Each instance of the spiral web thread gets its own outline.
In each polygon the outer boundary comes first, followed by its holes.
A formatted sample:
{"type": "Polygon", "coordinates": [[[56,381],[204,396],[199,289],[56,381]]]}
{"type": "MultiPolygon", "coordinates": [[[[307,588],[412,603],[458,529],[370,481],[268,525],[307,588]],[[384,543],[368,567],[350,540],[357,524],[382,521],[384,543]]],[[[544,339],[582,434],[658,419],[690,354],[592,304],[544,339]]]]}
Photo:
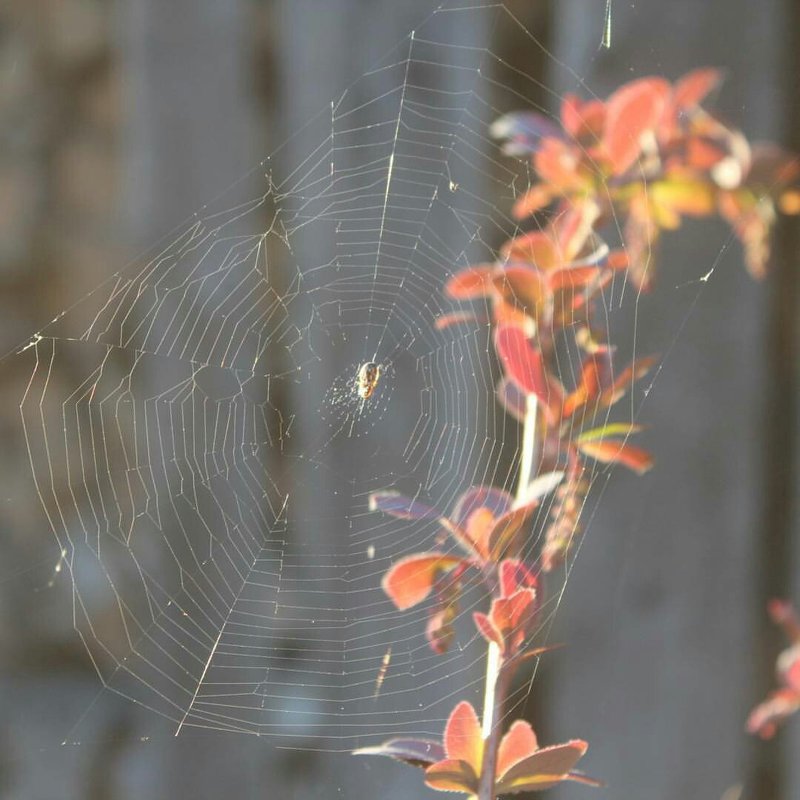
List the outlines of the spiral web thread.
{"type": "MultiPolygon", "coordinates": [[[[396,558],[432,547],[440,533],[434,521],[402,522],[368,511],[369,492],[395,488],[447,511],[469,485],[490,484],[512,490],[522,434],[492,399],[497,373],[488,323],[436,331],[435,320],[454,308],[442,295],[443,284],[457,269],[494,258],[500,245],[520,230],[508,213],[513,199],[533,180],[524,163],[503,155],[488,131],[492,121],[506,111],[526,107],[546,87],[493,54],[486,39],[500,25],[519,25],[509,11],[496,4],[441,8],[255,171],[181,228],[153,257],[118,273],[46,327],[12,357],[31,371],[20,409],[36,491],[60,547],[73,590],[74,624],[104,686],[168,719],[176,732],[193,727],[267,735],[345,750],[403,732],[438,736],[455,698],[480,693],[484,647],[469,620],[484,596],[470,589],[461,608],[457,642],[446,655],[433,655],[424,638],[425,608],[398,614],[380,590],[380,577],[396,558]],[[383,365],[374,396],[360,399],[354,383],[361,363],[383,365]]],[[[536,549],[550,509],[545,502],[534,520],[531,548],[536,549]]],[[[580,367],[576,353],[561,362],[564,382],[573,385],[580,367]]],[[[554,579],[566,586],[568,567],[554,579]]],[[[589,477],[605,481],[606,469],[589,477]]]]}

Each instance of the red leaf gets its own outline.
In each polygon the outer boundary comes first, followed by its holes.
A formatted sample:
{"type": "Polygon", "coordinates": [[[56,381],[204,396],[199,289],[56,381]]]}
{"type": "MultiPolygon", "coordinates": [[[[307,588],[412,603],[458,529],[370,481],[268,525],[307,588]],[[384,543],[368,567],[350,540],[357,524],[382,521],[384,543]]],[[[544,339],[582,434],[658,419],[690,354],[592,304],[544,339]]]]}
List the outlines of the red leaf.
{"type": "Polygon", "coordinates": [[[607,112],[603,136],[603,145],[605,153],[609,160],[614,174],[621,174],[631,167],[641,153],[642,137],[646,132],[655,130],[662,116],[670,89],[669,84],[662,79],[653,77],[636,80],[625,85],[611,95],[607,102],[607,112]]]}
{"type": "Polygon", "coordinates": [[[600,275],[604,271],[602,267],[596,266],[573,266],[554,270],[548,275],[548,280],[551,291],[567,290],[578,291],[585,289],[589,285],[596,283],[600,275]]]}
{"type": "Polygon", "coordinates": [[[541,351],[531,345],[524,332],[518,328],[511,326],[501,326],[495,330],[495,344],[498,354],[508,376],[525,394],[534,394],[548,409],[552,418],[556,418],[562,402],[563,392],[553,379],[549,378],[544,367],[541,351]]]}
{"type": "Polygon", "coordinates": [[[569,772],[588,749],[587,743],[580,740],[574,740],[566,743],[541,749],[513,765],[503,774],[499,776],[496,785],[496,791],[501,794],[549,788],[566,779],[569,772]]]}
{"type": "Polygon", "coordinates": [[[634,383],[644,377],[658,361],[658,356],[653,355],[635,360],[619,373],[612,386],[604,391],[600,399],[600,405],[605,406],[609,406],[621,399],[634,383]]]}
{"type": "Polygon", "coordinates": [[[490,510],[495,517],[500,517],[513,507],[513,498],[505,491],[489,486],[476,486],[470,488],[459,497],[451,516],[456,526],[464,526],[468,519],[477,509],[486,508],[490,510]]]}
{"type": "Polygon", "coordinates": [[[577,388],[565,399],[563,413],[565,417],[569,417],[579,408],[585,405],[594,403],[608,386],[611,376],[611,354],[605,349],[592,354],[583,362],[580,382],[577,388]]]}
{"type": "Polygon", "coordinates": [[[489,559],[494,562],[506,558],[518,556],[522,547],[520,534],[526,521],[535,508],[537,503],[531,503],[526,506],[515,509],[500,517],[489,531],[485,547],[489,559]]]}
{"type": "Polygon", "coordinates": [[[489,642],[495,643],[500,649],[502,654],[504,650],[504,642],[502,634],[493,624],[487,615],[480,612],[473,612],[473,619],[480,634],[489,642]]]}
{"type": "Polygon", "coordinates": [[[446,759],[428,767],[425,773],[425,782],[431,788],[441,791],[451,791],[462,792],[473,795],[477,793],[478,787],[478,778],[471,766],[464,761],[452,759],[446,759]]]}
{"type": "Polygon", "coordinates": [[[460,311],[445,314],[437,318],[435,322],[435,329],[442,330],[460,324],[470,323],[481,324],[488,324],[488,319],[484,317],[480,317],[470,312],[460,311]]]}
{"type": "Polygon", "coordinates": [[[497,763],[497,775],[503,775],[511,767],[538,750],[538,743],[537,738],[530,724],[523,720],[517,720],[511,726],[500,742],[497,763]]]}
{"type": "Polygon", "coordinates": [[[578,442],[577,447],[585,454],[602,463],[619,463],[641,474],[647,472],[653,465],[653,459],[648,452],[640,448],[614,440],[578,442]]]}
{"type": "Polygon", "coordinates": [[[522,219],[549,205],[553,200],[555,195],[551,186],[546,183],[541,183],[532,187],[517,199],[512,208],[512,216],[516,219],[522,219]]]}
{"type": "Polygon", "coordinates": [[[785,685],[796,693],[800,694],[800,643],[782,652],[779,657],[777,663],[777,669],[779,674],[785,685]]]}
{"type": "Polygon", "coordinates": [[[448,758],[463,761],[474,769],[476,775],[480,773],[482,762],[484,745],[481,733],[480,723],[474,708],[468,701],[462,701],[452,711],[447,721],[444,733],[444,747],[448,758]]]}
{"type": "Polygon", "coordinates": [[[453,624],[458,611],[456,602],[447,604],[439,610],[431,614],[426,625],[426,637],[431,648],[435,653],[440,654],[447,652],[455,636],[455,629],[453,624]]]}
{"type": "Polygon", "coordinates": [[[800,645],[800,619],[791,604],[785,600],[773,599],[768,605],[768,612],[771,618],[774,623],[780,625],[791,642],[800,645]]]}
{"type": "Polygon", "coordinates": [[[511,595],[521,588],[536,588],[538,581],[537,576],[520,561],[515,559],[505,559],[499,564],[498,573],[501,596],[506,597],[511,595]]]}
{"type": "Polygon", "coordinates": [[[495,598],[492,602],[489,617],[491,624],[502,634],[503,644],[502,649],[504,653],[515,654],[524,641],[529,632],[537,611],[536,598],[536,593],[534,589],[521,589],[507,597],[495,598]]]}
{"type": "Polygon", "coordinates": [[[754,708],[747,720],[746,729],[749,733],[756,734],[765,739],[773,738],[779,724],[783,722],[786,718],[800,710],[800,694],[788,689],[783,689],[770,694],[765,701],[754,708]]]}
{"type": "MultiPolygon", "coordinates": [[[[501,253],[510,259],[529,262],[540,270],[548,270],[560,263],[558,251],[552,238],[542,231],[532,231],[520,235],[508,241],[501,249],[501,253]]],[[[534,273],[531,279],[537,277],[534,273]]]]}
{"type": "MultiPolygon", "coordinates": [[[[545,276],[535,267],[522,265],[513,265],[507,267],[495,275],[493,282],[494,289],[502,300],[503,304],[517,314],[521,312],[532,319],[537,318],[547,293],[545,276]]],[[[500,324],[500,319],[496,320],[500,324]]]]}
{"type": "Polygon", "coordinates": [[[723,76],[720,70],[712,68],[701,68],[688,73],[677,81],[673,90],[673,102],[676,108],[680,110],[692,108],[700,104],[711,91],[719,85],[723,76]]]}
{"type": "Polygon", "coordinates": [[[395,738],[376,746],[361,748],[353,751],[353,755],[379,755],[393,758],[413,766],[424,768],[445,758],[444,749],[440,743],[424,739],[402,738],[395,738]]]}
{"type": "Polygon", "coordinates": [[[429,595],[439,574],[448,571],[465,562],[461,558],[433,552],[413,554],[396,562],[383,577],[382,588],[399,610],[405,610],[419,603],[429,595]]]}
{"type": "Polygon", "coordinates": [[[549,139],[544,141],[541,148],[534,156],[534,166],[541,179],[555,190],[566,191],[581,189],[589,184],[589,178],[581,169],[580,150],[556,139],[549,139]]]}
{"type": "Polygon", "coordinates": [[[491,278],[496,266],[489,264],[483,264],[470,267],[457,273],[450,278],[445,285],[444,293],[455,300],[468,300],[477,299],[489,295],[491,290],[491,278]]]}
{"type": "Polygon", "coordinates": [[[565,131],[575,138],[580,138],[588,134],[598,136],[604,123],[606,111],[605,104],[599,100],[592,100],[584,102],[575,95],[567,94],[563,99],[561,106],[561,120],[565,131]]]}

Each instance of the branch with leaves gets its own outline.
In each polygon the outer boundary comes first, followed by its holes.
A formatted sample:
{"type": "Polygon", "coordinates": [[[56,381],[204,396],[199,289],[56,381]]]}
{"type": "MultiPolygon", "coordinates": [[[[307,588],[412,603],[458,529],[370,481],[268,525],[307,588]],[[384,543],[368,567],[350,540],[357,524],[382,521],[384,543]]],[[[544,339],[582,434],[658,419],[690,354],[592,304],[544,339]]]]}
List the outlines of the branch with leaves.
{"type": "MultiPolygon", "coordinates": [[[[472,614],[477,633],[485,640],[488,651],[482,724],[470,702],[459,702],[448,718],[442,742],[402,737],[357,752],[387,756],[423,769],[427,786],[489,800],[499,795],[548,788],[566,780],[598,785],[574,768],[589,746],[581,739],[541,748],[529,723],[517,719],[503,732],[509,688],[518,669],[549,649],[539,640],[547,598],[545,578],[574,552],[595,464],[621,465],[641,474],[654,464],[649,452],[629,441],[642,428],[630,419],[613,420],[613,408],[658,362],[653,355],[619,367],[605,324],[606,291],[619,274],[643,291],[652,287],[654,253],[663,232],[678,229],[685,217],[723,216],[743,244],[748,270],[758,278],[766,272],[771,231],[779,211],[800,214],[800,161],[771,145],[751,146],[742,133],[726,125],[700,105],[721,80],[719,71],[701,68],[673,84],[655,76],[626,83],[605,101],[565,96],[557,120],[529,111],[502,116],[490,129],[509,156],[529,160],[539,180],[517,199],[512,214],[532,227],[503,244],[495,261],[471,266],[454,274],[443,289],[451,300],[471,305],[440,317],[437,328],[486,323],[487,308],[502,377],[495,390],[498,403],[522,425],[517,495],[492,486],[471,487],[448,513],[390,490],[371,495],[371,509],[409,522],[432,521],[441,529],[439,549],[412,554],[396,562],[383,577],[383,589],[400,612],[428,601],[427,639],[434,652],[443,653],[452,643],[466,580],[483,584],[489,601],[488,610],[472,614]],[[581,371],[569,385],[562,380],[557,354],[566,347],[581,354],[581,371]],[[611,250],[597,234],[613,222],[622,234],[621,248],[611,250]],[[533,534],[534,523],[547,497],[548,510],[542,538],[533,534]]],[[[769,735],[775,720],[776,694],[751,717],[751,727],[769,735]]],[[[794,689],[794,665],[784,675],[780,701],[794,689]]]]}

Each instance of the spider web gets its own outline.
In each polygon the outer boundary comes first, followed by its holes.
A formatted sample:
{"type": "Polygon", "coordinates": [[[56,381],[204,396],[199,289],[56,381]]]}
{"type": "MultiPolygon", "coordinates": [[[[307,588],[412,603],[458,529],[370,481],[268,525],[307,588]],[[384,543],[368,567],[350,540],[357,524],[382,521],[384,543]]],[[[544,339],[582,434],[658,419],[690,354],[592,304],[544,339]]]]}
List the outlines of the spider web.
{"type": "MultiPolygon", "coordinates": [[[[462,603],[457,641],[446,655],[433,655],[424,639],[425,608],[398,614],[380,589],[380,577],[397,558],[432,546],[440,533],[436,522],[407,523],[369,511],[369,493],[394,488],[445,510],[472,484],[513,489],[522,433],[492,399],[497,376],[488,324],[438,331],[435,320],[453,309],[441,292],[446,279],[460,268],[496,257],[500,245],[520,231],[508,209],[532,179],[524,162],[506,157],[488,132],[492,121],[509,110],[533,107],[532,98],[551,91],[492,52],[485,38],[496,24],[519,25],[502,5],[443,6],[259,167],[169,236],[156,253],[116,274],[47,326],[11,358],[24,363],[31,376],[19,406],[35,487],[63,557],[72,588],[74,625],[106,690],[122,695],[170,721],[174,730],[205,728],[277,737],[342,750],[404,732],[438,735],[456,696],[480,697],[484,645],[469,621],[483,598],[476,586],[462,603]],[[355,381],[361,363],[379,362],[382,373],[372,398],[359,398],[355,381]]],[[[606,310],[610,325],[620,305],[636,306],[637,294],[613,284],[606,310]]],[[[581,367],[576,354],[565,353],[561,366],[565,383],[573,384],[581,367]]],[[[534,521],[533,549],[551,510],[545,503],[534,521]]],[[[607,469],[590,474],[591,482],[605,482],[607,469]]],[[[621,313],[621,324],[630,327],[630,308],[621,313]]],[[[556,579],[566,587],[569,566],[556,579]]]]}

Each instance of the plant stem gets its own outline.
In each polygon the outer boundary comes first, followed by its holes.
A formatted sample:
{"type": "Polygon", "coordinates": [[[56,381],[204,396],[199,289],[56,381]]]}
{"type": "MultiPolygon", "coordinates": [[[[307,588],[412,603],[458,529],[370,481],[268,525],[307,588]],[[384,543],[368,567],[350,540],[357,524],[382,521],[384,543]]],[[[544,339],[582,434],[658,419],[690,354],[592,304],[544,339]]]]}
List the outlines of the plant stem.
{"type": "MultiPolygon", "coordinates": [[[[492,642],[488,646],[483,709],[482,730],[484,749],[478,798],[482,800],[495,800],[494,789],[497,755],[500,738],[504,705],[511,674],[506,667],[498,646],[492,642]]],[[[526,401],[526,414],[524,423],[519,475],[516,496],[518,501],[522,498],[531,480],[535,463],[538,407],[536,395],[528,395],[526,401]]]]}

